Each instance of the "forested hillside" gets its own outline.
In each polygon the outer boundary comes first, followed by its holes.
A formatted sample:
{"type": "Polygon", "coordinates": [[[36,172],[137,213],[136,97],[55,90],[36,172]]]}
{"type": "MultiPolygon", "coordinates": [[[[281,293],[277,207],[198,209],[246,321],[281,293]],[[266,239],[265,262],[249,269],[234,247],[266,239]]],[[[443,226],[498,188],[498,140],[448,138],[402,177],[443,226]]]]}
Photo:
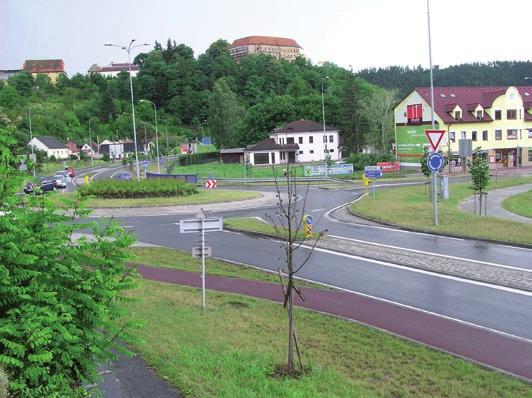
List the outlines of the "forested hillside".
{"type": "MultiPolygon", "coordinates": [[[[346,70],[330,63],[318,67],[303,57],[291,63],[265,55],[248,56],[237,65],[228,53],[229,44],[222,40],[215,41],[204,53],[195,58],[192,48],[169,40],[165,47],[157,43],[152,51],[138,55],[134,62],[140,65],[140,72],[134,80],[138,133],[141,138],[152,138],[154,133],[154,118],[152,105],[138,101],[145,98],[157,104],[160,130],[163,134],[167,127],[173,144],[188,137],[201,136],[202,128],[214,138],[218,146],[228,147],[245,145],[264,138],[274,127],[296,119],[322,120],[321,87],[323,82],[326,123],[341,128],[345,143],[349,150],[359,149],[363,144],[372,144],[389,149],[393,133],[390,110],[393,94],[365,82],[346,70]]],[[[22,151],[29,138],[29,123],[28,110],[31,106],[33,135],[55,135],[64,141],[68,139],[84,142],[88,140],[88,127],[90,119],[93,139],[132,137],[129,85],[127,73],[120,74],[117,78],[103,78],[98,75],[76,75],[70,78],[61,78],[54,86],[43,74],[34,79],[29,74],[21,73],[0,88],[0,126],[11,128],[22,151]]]]}
{"type": "MultiPolygon", "coordinates": [[[[532,62],[510,61],[497,61],[489,63],[477,63],[456,65],[445,68],[435,67],[433,71],[434,86],[487,86],[532,85],[532,81],[527,81],[524,77],[532,77],[532,62]]],[[[374,84],[389,90],[397,89],[400,96],[405,95],[414,87],[430,85],[430,80],[429,70],[419,66],[414,68],[397,66],[367,69],[359,71],[358,76],[374,84]]]]}

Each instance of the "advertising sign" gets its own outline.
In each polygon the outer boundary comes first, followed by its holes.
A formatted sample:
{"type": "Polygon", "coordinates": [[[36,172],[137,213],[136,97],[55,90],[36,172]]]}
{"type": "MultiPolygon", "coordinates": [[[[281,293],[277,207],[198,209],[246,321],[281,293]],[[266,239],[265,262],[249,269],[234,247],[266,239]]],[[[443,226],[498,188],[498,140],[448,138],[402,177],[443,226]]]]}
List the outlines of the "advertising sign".
{"type": "Polygon", "coordinates": [[[382,172],[384,173],[388,172],[399,171],[400,169],[400,162],[378,162],[377,165],[378,166],[380,167],[382,172]]]}
{"type": "Polygon", "coordinates": [[[329,167],[329,174],[332,175],[339,175],[352,174],[353,172],[353,164],[349,163],[340,163],[338,164],[334,164],[329,167]]]}
{"type": "Polygon", "coordinates": [[[396,126],[396,136],[398,157],[415,157],[422,158],[424,151],[424,147],[428,144],[425,133],[425,129],[423,125],[416,126],[396,126]]]}
{"type": "Polygon", "coordinates": [[[365,166],[364,169],[364,174],[366,178],[381,178],[382,176],[382,172],[380,167],[378,166],[365,166]]]}
{"type": "Polygon", "coordinates": [[[304,176],[306,177],[325,176],[326,174],[326,166],[324,165],[315,165],[311,166],[304,166],[304,176]]]}
{"type": "MultiPolygon", "coordinates": [[[[331,165],[328,169],[328,175],[344,175],[353,173],[353,164],[349,163],[342,163],[340,164],[335,164],[331,165]]],[[[327,170],[326,165],[314,165],[310,166],[304,166],[304,177],[327,176],[327,170]]]]}

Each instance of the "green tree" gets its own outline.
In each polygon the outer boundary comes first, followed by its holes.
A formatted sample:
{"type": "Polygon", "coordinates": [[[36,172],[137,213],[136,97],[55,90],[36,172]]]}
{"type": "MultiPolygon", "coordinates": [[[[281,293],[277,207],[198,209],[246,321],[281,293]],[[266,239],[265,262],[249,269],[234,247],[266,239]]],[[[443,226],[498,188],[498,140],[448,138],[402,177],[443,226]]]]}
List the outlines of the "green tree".
{"type": "Polygon", "coordinates": [[[16,89],[12,85],[8,85],[0,91],[0,106],[6,110],[10,110],[21,104],[23,100],[21,96],[18,94],[16,89]]]}
{"type": "Polygon", "coordinates": [[[225,79],[218,79],[214,86],[212,95],[209,101],[208,125],[214,139],[215,143],[218,148],[223,147],[229,148],[236,144],[239,132],[242,128],[242,118],[243,108],[238,102],[236,96],[229,87],[225,79]]]}
{"type": "Polygon", "coordinates": [[[21,183],[20,175],[14,167],[16,163],[12,155],[14,142],[9,136],[11,132],[0,130],[0,209],[2,216],[0,227],[0,343],[0,364],[10,376],[10,392],[13,397],[83,397],[87,393],[81,383],[91,383],[97,375],[97,365],[111,357],[111,349],[120,349],[115,342],[116,338],[125,337],[124,329],[126,325],[118,322],[118,317],[123,315],[116,304],[123,291],[132,286],[131,270],[126,269],[125,262],[128,256],[124,250],[132,243],[133,237],[111,222],[102,226],[95,223],[78,223],[78,218],[86,218],[88,212],[84,210],[79,198],[67,203],[68,212],[59,214],[46,195],[21,197],[16,194],[21,183]],[[74,232],[91,228],[96,239],[74,239],[74,232]]]}
{"type": "Polygon", "coordinates": [[[33,78],[31,74],[27,72],[20,72],[14,76],[9,79],[9,84],[15,88],[19,95],[24,96],[28,96],[31,94],[33,86],[33,78]]]}

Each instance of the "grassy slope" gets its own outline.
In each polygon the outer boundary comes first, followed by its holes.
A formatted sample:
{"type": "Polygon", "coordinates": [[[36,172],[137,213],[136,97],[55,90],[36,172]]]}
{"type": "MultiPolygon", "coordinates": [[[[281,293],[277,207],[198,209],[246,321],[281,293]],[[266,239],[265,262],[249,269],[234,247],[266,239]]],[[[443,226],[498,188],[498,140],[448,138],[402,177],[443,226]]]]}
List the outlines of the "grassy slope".
{"type": "MultiPolygon", "coordinates": [[[[492,239],[500,239],[508,241],[532,244],[532,226],[492,217],[481,217],[468,213],[463,212],[459,207],[460,203],[473,194],[468,183],[450,184],[450,199],[439,203],[439,226],[433,226],[432,211],[432,202],[427,199],[425,187],[421,186],[406,187],[377,191],[375,201],[371,195],[354,203],[352,207],[355,213],[386,222],[422,230],[427,230],[492,239]]],[[[490,184],[489,189],[497,189],[532,182],[532,177],[523,177],[500,180],[490,184]]]]}
{"type": "MultiPolygon", "coordinates": [[[[170,206],[179,205],[190,205],[212,203],[235,201],[253,199],[260,197],[260,194],[256,192],[227,190],[200,190],[198,194],[181,197],[161,197],[134,199],[130,198],[118,199],[111,199],[89,198],[86,205],[91,208],[107,208],[130,207],[170,206]]],[[[67,196],[71,195],[67,193],[58,193],[53,197],[57,203],[62,196],[67,196]]]]}
{"type": "Polygon", "coordinates": [[[188,396],[201,397],[462,397],[530,397],[530,386],[513,378],[487,370],[473,364],[358,324],[303,310],[296,309],[295,317],[304,363],[312,368],[311,373],[299,379],[281,379],[269,376],[274,366],[285,361],[286,343],[286,313],[280,305],[237,295],[207,291],[207,312],[200,311],[200,295],[196,289],[147,281],[143,281],[140,288],[131,294],[142,300],[123,304],[132,316],[144,321],[144,326],[131,332],[146,342],[133,346],[155,369],[188,396]]]}
{"type": "Polygon", "coordinates": [[[507,210],[516,214],[532,218],[532,190],[527,192],[507,198],[503,201],[502,206],[507,210]]]}

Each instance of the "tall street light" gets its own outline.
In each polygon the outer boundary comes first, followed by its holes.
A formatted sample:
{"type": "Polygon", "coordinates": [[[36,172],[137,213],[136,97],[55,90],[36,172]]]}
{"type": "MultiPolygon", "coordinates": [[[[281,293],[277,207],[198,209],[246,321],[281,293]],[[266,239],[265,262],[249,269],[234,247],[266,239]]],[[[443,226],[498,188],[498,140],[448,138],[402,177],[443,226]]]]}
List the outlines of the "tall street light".
{"type": "Polygon", "coordinates": [[[156,104],[149,100],[143,99],[141,99],[140,102],[150,103],[153,107],[154,108],[155,120],[155,127],[156,143],[156,147],[157,167],[157,171],[159,175],[160,173],[160,161],[159,156],[158,135],[158,130],[157,111],[156,104]]]}
{"type": "Polygon", "coordinates": [[[89,135],[89,142],[91,154],[91,167],[95,166],[94,165],[94,151],[92,146],[91,129],[91,120],[93,119],[97,119],[97,117],[93,117],[95,116],[91,117],[90,117],[88,121],[89,135]]]}
{"type": "Polygon", "coordinates": [[[328,151],[326,141],[327,139],[326,132],[324,102],[324,80],[330,78],[326,75],[323,81],[322,79],[321,86],[321,98],[322,106],[323,128],[323,141],[325,145],[324,152],[324,157],[326,164],[326,177],[328,177],[328,166],[327,162],[329,154],[328,151]]]}
{"type": "MultiPolygon", "coordinates": [[[[431,113],[431,126],[434,131],[435,125],[434,108],[435,108],[434,97],[433,70],[432,57],[431,32],[430,15],[430,7],[429,0],[426,0],[427,10],[428,41],[429,58],[430,70],[430,93],[431,101],[430,105],[431,113]]],[[[434,225],[437,226],[438,224],[438,214],[437,191],[437,172],[433,171],[432,174],[433,208],[433,215],[434,225]]]]}
{"type": "Polygon", "coordinates": [[[36,160],[34,152],[34,146],[32,142],[33,138],[32,132],[31,111],[31,109],[36,107],[39,106],[43,106],[40,104],[35,104],[37,105],[30,106],[28,109],[29,126],[30,138],[31,155],[33,167],[33,177],[36,177],[36,171],[35,166],[36,160]]]}
{"type": "Polygon", "coordinates": [[[133,48],[144,46],[148,46],[150,44],[146,43],[133,45],[136,39],[132,39],[127,47],[123,45],[119,45],[107,43],[103,45],[108,46],[117,47],[127,52],[130,87],[131,101],[132,113],[132,117],[133,131],[135,146],[135,151],[136,169],[137,181],[140,181],[140,174],[138,157],[136,133],[135,116],[134,99],[132,77],[131,64],[130,55],[133,48]]]}

